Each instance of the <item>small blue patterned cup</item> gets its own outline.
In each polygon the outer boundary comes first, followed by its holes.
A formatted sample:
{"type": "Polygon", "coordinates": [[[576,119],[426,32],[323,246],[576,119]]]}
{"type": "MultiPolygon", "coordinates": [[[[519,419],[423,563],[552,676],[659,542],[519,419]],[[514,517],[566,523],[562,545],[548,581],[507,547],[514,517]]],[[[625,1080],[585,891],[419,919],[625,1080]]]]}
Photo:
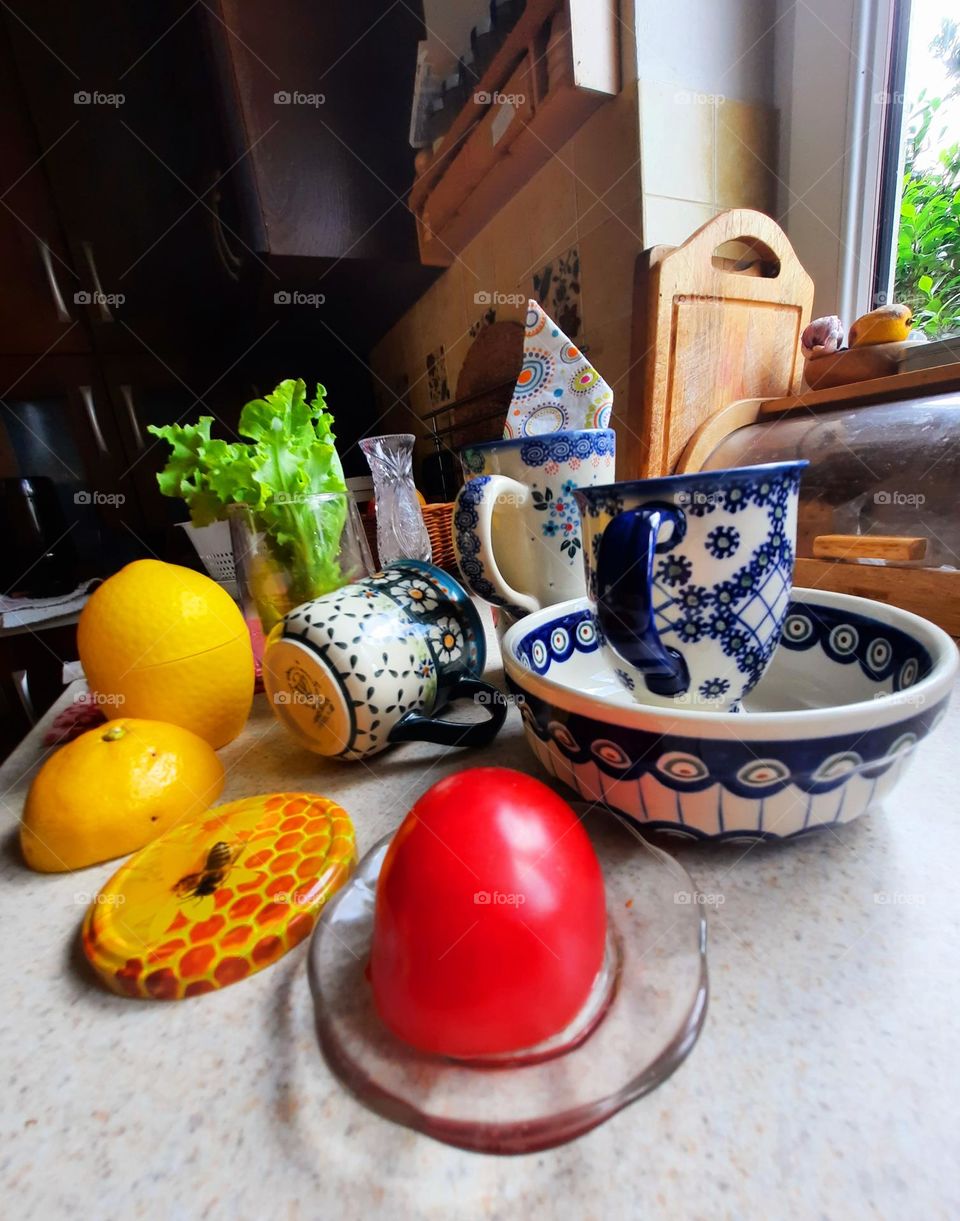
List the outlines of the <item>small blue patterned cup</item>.
{"type": "Polygon", "coordinates": [[[461,456],[466,482],[457,497],[453,519],[454,548],[464,581],[476,595],[508,612],[514,620],[539,609],[584,594],[584,584],[579,513],[573,494],[576,488],[610,481],[615,475],[615,433],[609,429],[582,429],[490,442],[463,449],[461,456]]]}
{"type": "Polygon", "coordinates": [[[598,633],[616,675],[638,702],[669,706],[689,704],[721,710],[733,707],[754,687],[764,673],[778,643],[791,592],[800,475],[806,461],[730,469],[578,489],[575,495],[580,506],[588,594],[594,605],[598,633]]]}

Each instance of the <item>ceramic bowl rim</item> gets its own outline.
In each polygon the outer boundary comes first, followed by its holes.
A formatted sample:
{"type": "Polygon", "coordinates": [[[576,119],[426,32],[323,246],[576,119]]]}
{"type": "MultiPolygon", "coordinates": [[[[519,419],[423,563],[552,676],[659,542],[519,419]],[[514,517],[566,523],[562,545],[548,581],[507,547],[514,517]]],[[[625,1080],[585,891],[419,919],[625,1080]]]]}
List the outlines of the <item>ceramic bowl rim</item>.
{"type": "Polygon", "coordinates": [[[617,434],[613,428],[598,429],[594,428],[583,428],[579,429],[560,430],[541,434],[527,435],[511,438],[501,438],[485,442],[480,442],[463,446],[458,452],[459,457],[468,452],[496,450],[538,441],[543,442],[559,438],[568,438],[581,435],[586,433],[592,436],[608,435],[615,440],[617,434]]]}
{"type": "Polygon", "coordinates": [[[809,466],[809,460],[800,459],[745,467],[724,468],[643,479],[622,481],[604,485],[593,485],[574,489],[574,495],[582,494],[585,501],[607,497],[611,495],[645,495],[675,491],[689,485],[698,489],[704,486],[719,483],[736,485],[756,478],[759,472],[784,473],[791,471],[800,471],[809,466]]]}
{"type": "Polygon", "coordinates": [[[824,736],[829,729],[849,729],[854,718],[872,728],[893,723],[916,711],[917,697],[923,697],[924,705],[932,709],[953,685],[960,663],[957,646],[946,632],[924,618],[897,607],[858,596],[795,586],[790,595],[795,601],[845,610],[909,634],[927,650],[932,662],[930,673],[912,686],[857,702],[808,709],[733,713],[638,704],[611,704],[522,666],[514,657],[514,647],[528,631],[568,614],[589,608],[591,602],[584,596],[559,603],[524,617],[507,630],[501,645],[505,672],[517,686],[564,710],[628,728],[650,731],[651,721],[676,723],[678,733],[708,737],[741,736],[744,731],[750,739],[767,736],[785,737],[789,731],[798,731],[805,736],[824,736]]]}

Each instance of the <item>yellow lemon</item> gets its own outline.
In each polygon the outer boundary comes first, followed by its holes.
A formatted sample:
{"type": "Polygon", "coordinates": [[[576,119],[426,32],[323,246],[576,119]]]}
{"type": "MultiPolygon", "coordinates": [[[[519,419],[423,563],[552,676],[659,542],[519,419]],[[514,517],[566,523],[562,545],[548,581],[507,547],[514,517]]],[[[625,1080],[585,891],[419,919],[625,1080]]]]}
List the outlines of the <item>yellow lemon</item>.
{"type": "Polygon", "coordinates": [[[174,723],[199,734],[217,749],[238,735],[248,717],[253,696],[254,666],[249,634],[241,612],[225,590],[210,578],[191,569],[154,560],[139,560],[128,565],[97,588],[82,612],[78,627],[78,648],[86,676],[107,718],[134,716],[174,723]]]}
{"type": "Polygon", "coordinates": [[[893,342],[904,342],[909,336],[912,317],[912,311],[906,305],[893,304],[880,307],[862,316],[851,326],[849,334],[849,346],[853,348],[893,342]]]}
{"type": "Polygon", "coordinates": [[[211,746],[198,736],[178,726],[155,721],[124,718],[92,729],[64,746],[46,760],[33,781],[25,803],[20,832],[21,845],[26,862],[33,869],[44,872],[70,871],[133,852],[174,826],[202,814],[219,796],[224,786],[224,768],[211,746]]]}

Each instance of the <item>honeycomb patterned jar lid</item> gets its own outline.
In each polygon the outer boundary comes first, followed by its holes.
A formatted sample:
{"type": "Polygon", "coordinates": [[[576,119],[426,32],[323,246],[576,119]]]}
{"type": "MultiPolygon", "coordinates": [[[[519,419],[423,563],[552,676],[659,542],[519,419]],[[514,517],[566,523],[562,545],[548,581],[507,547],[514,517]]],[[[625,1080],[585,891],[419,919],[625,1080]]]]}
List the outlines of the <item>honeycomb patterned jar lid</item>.
{"type": "Polygon", "coordinates": [[[199,995],[235,983],[273,963],[309,935],[325,903],[348,879],[356,862],[355,832],[348,814],[330,799],[307,793],[282,793],[247,798],[213,808],[200,819],[172,829],[131,857],[98,893],[86,912],[82,932],[84,951],[97,973],[114,992],[135,997],[172,1000],[199,995]]]}

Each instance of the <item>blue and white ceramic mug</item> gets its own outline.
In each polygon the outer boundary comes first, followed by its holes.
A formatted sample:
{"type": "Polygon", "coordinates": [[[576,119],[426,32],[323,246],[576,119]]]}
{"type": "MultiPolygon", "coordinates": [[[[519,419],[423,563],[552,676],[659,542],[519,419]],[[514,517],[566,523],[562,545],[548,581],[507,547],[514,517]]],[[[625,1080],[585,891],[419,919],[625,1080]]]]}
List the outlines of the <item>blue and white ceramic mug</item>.
{"type": "Polygon", "coordinates": [[[737,469],[711,471],[581,489],[575,493],[581,509],[587,587],[606,655],[622,684],[642,703],[730,708],[757,684],[776,649],[791,594],[800,474],[807,462],[800,461],[737,469]]]}
{"type": "Polygon", "coordinates": [[[615,476],[615,434],[610,428],[565,431],[480,444],[464,449],[460,455],[467,481],[456,499],[453,522],[454,546],[464,582],[481,598],[506,610],[514,619],[585,592],[579,513],[573,494],[577,488],[608,482],[615,476]]]}
{"type": "Polygon", "coordinates": [[[403,560],[377,573],[298,606],[269,633],[263,656],[263,682],[276,718],[307,748],[322,755],[354,760],[378,753],[395,742],[417,740],[462,746],[482,746],[494,738],[505,718],[506,704],[500,692],[479,678],[485,663],[485,635],[477,610],[460,584],[441,569],[423,561],[403,560]],[[467,698],[484,705],[487,719],[471,723],[443,720],[437,715],[452,701],[467,698]]]}

